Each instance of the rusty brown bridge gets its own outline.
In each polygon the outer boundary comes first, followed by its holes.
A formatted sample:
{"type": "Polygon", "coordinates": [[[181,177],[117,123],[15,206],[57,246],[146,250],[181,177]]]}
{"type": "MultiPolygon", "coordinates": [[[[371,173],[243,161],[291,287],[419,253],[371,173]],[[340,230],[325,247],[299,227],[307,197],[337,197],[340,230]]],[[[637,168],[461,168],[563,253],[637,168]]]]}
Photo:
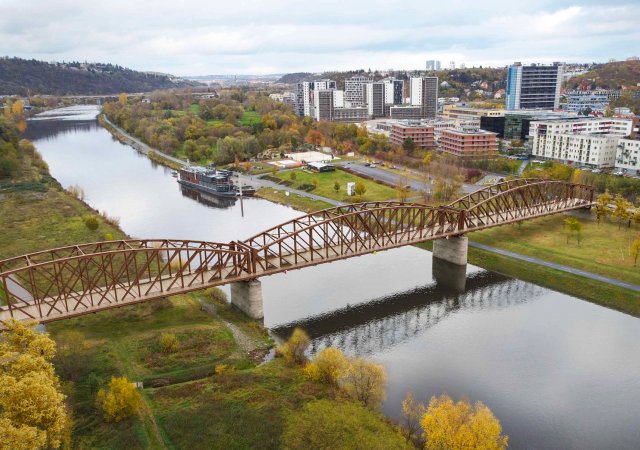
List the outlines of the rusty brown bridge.
{"type": "Polygon", "coordinates": [[[434,256],[463,267],[467,261],[467,239],[465,233],[561,212],[593,206],[593,187],[564,182],[533,179],[520,179],[496,184],[463,197],[446,206],[436,207],[400,202],[369,202],[331,208],[306,215],[276,226],[246,240],[223,243],[182,240],[120,240],[77,245],[47,250],[0,261],[0,321],[12,318],[48,322],[230,283],[232,302],[253,318],[262,318],[262,296],[259,277],[422,242],[434,240],[434,256]]]}

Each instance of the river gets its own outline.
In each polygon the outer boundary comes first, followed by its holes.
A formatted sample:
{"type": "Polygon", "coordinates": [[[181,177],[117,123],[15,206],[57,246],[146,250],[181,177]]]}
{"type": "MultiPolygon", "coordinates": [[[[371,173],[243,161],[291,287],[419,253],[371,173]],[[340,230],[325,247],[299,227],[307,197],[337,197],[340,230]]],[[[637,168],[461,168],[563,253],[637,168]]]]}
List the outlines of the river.
{"type": "MultiPolygon", "coordinates": [[[[411,246],[262,278],[266,326],[283,338],[297,325],[305,327],[313,338],[313,351],[334,345],[353,355],[362,355],[385,365],[389,378],[384,413],[399,420],[402,399],[409,390],[421,401],[443,393],[485,403],[501,421],[513,449],[637,449],[640,441],[640,319],[585,301],[469,265],[461,281],[466,285],[463,291],[434,282],[431,253],[411,246]]],[[[96,108],[87,106],[51,112],[42,120],[30,120],[27,133],[50,166],[51,173],[63,186],[78,185],[84,189],[88,204],[120,219],[121,228],[132,237],[190,239],[226,242],[245,238],[302,214],[292,209],[256,198],[224,205],[181,189],[168,170],[116,140],[96,123],[96,108]]]]}

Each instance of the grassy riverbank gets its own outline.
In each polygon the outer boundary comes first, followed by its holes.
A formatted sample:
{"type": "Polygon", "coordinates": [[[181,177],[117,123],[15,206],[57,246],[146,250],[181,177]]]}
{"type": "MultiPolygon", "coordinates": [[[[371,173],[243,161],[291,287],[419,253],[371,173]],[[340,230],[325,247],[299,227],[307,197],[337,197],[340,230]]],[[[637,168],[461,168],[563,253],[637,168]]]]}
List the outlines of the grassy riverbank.
{"type": "MultiPolygon", "coordinates": [[[[468,262],[482,268],[526,281],[573,296],[632,315],[640,317],[640,303],[637,292],[615,286],[595,280],[501,255],[481,249],[469,247],[468,254],[468,262]]],[[[416,246],[432,251],[432,242],[427,242],[416,246]]]]}
{"type": "Polygon", "coordinates": [[[301,196],[293,193],[287,196],[283,190],[277,190],[270,188],[261,188],[256,192],[256,196],[272,202],[289,206],[297,210],[309,213],[333,207],[333,205],[329,203],[301,196]]]}

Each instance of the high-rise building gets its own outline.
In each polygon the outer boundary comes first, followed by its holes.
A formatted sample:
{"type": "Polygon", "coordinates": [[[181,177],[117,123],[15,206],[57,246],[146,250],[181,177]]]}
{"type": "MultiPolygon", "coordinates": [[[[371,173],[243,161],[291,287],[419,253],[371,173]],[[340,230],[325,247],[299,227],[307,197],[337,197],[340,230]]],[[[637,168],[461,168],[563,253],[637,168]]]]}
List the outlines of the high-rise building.
{"type": "Polygon", "coordinates": [[[347,106],[356,107],[361,107],[366,106],[365,93],[365,85],[374,81],[373,79],[365,76],[357,75],[345,80],[345,102],[347,102],[347,106]]]}
{"type": "Polygon", "coordinates": [[[557,109],[559,105],[559,100],[562,77],[562,66],[558,64],[550,65],[534,65],[524,66],[520,63],[516,62],[508,68],[507,78],[506,99],[506,107],[508,110],[527,109],[557,109]]]}
{"type": "Polygon", "coordinates": [[[374,118],[385,117],[385,82],[373,82],[366,84],[366,93],[365,98],[369,116],[374,118]]]}
{"type": "Polygon", "coordinates": [[[426,70],[440,70],[441,68],[441,61],[437,60],[427,60],[426,63],[426,70]]]}
{"type": "Polygon", "coordinates": [[[295,111],[298,116],[315,116],[313,111],[314,103],[314,91],[329,89],[336,90],[336,82],[332,80],[319,80],[311,82],[303,82],[297,83],[295,93],[295,111]]]}
{"type": "Polygon", "coordinates": [[[404,81],[397,79],[392,78],[381,80],[384,84],[385,98],[385,105],[399,105],[403,104],[404,88],[404,81]]]}
{"type": "Polygon", "coordinates": [[[412,77],[410,86],[411,90],[410,96],[412,105],[421,107],[421,118],[425,118],[434,119],[436,116],[438,105],[437,99],[438,95],[438,77],[412,77]]]}
{"type": "Polygon", "coordinates": [[[314,118],[319,121],[322,120],[333,120],[334,102],[334,94],[335,90],[331,89],[320,89],[314,91],[314,118]]]}

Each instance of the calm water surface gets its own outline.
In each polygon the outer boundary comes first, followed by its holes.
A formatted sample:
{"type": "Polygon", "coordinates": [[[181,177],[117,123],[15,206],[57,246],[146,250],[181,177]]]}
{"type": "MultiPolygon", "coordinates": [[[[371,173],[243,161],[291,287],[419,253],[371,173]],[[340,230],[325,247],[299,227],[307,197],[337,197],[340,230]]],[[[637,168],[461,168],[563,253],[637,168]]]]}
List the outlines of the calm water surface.
{"type": "MultiPolygon", "coordinates": [[[[445,391],[456,398],[464,395],[487,404],[500,419],[513,449],[640,449],[640,320],[572,297],[470,266],[461,278],[448,273],[449,267],[432,266],[431,253],[411,247],[399,249],[262,278],[266,324],[276,336],[285,338],[295,326],[304,326],[313,338],[313,351],[334,345],[351,354],[364,355],[385,365],[390,377],[384,413],[399,419],[401,400],[408,390],[424,401],[445,391]],[[433,273],[446,272],[447,283],[436,283],[433,273]]],[[[76,184],[85,190],[90,205],[120,219],[122,229],[133,237],[196,239],[224,242],[246,238],[301,213],[257,198],[228,204],[181,189],[167,169],[157,165],[127,146],[122,145],[96,124],[94,107],[82,107],[50,112],[42,120],[30,121],[28,133],[48,163],[53,176],[65,187],[76,184]]]]}

